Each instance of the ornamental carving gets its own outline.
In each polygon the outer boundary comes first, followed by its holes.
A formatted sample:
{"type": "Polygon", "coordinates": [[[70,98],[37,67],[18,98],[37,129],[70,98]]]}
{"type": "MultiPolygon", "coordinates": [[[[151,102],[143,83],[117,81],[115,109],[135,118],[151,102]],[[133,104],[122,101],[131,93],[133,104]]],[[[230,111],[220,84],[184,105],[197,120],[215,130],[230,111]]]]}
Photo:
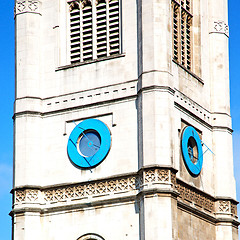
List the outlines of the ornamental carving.
{"type": "Polygon", "coordinates": [[[193,208],[212,214],[216,213],[221,214],[232,214],[233,216],[237,216],[237,201],[226,199],[217,199],[186,183],[181,180],[176,178],[176,171],[173,169],[169,169],[157,167],[153,168],[144,169],[132,175],[126,176],[117,176],[112,178],[106,179],[73,184],[66,186],[46,187],[39,189],[14,189],[14,206],[21,206],[21,204],[36,204],[36,203],[47,206],[50,206],[64,202],[64,204],[77,201],[80,203],[86,199],[92,199],[96,197],[99,199],[104,196],[110,199],[116,194],[117,197],[127,193],[133,196],[144,190],[150,189],[158,185],[158,191],[161,192],[162,186],[166,191],[166,185],[170,192],[178,193],[177,200],[179,204],[183,203],[193,208]]]}
{"type": "Polygon", "coordinates": [[[144,173],[144,182],[145,184],[150,183],[170,183],[170,170],[166,169],[149,169],[151,170],[146,170],[144,173]]]}
{"type": "Polygon", "coordinates": [[[214,198],[202,192],[179,180],[177,180],[177,183],[176,188],[180,195],[179,194],[179,198],[182,202],[189,203],[192,205],[196,206],[196,207],[209,212],[212,213],[214,212],[214,198]]]}
{"type": "Polygon", "coordinates": [[[54,189],[50,189],[43,191],[44,199],[45,202],[55,202],[68,200],[74,200],[86,198],[91,196],[95,196],[108,195],[112,193],[116,193],[127,192],[134,190],[136,190],[136,181],[137,183],[136,177],[125,177],[127,178],[116,179],[95,182],[90,183],[80,184],[70,187],[65,187],[54,189]]]}
{"type": "Polygon", "coordinates": [[[231,212],[233,215],[237,215],[237,205],[233,203],[231,203],[231,212]]]}
{"type": "Polygon", "coordinates": [[[95,196],[100,196],[116,194],[123,193],[140,190],[143,186],[147,186],[153,184],[163,183],[168,184],[173,187],[176,182],[176,177],[175,172],[171,174],[171,170],[165,169],[154,168],[145,170],[138,175],[134,175],[127,177],[115,178],[107,180],[86,182],[86,183],[76,184],[72,186],[51,188],[46,188],[41,191],[39,190],[15,190],[15,203],[19,204],[23,202],[30,202],[44,200],[40,203],[53,203],[70,200],[79,200],[90,197],[95,196]],[[40,199],[39,194],[42,194],[40,199]],[[173,181],[171,184],[171,180],[173,181]]]}
{"type": "Polygon", "coordinates": [[[15,7],[15,16],[19,14],[26,13],[35,13],[40,14],[40,8],[41,2],[38,0],[16,0],[15,7]]]}
{"type": "Polygon", "coordinates": [[[213,32],[217,33],[221,33],[227,35],[225,36],[229,37],[229,26],[223,21],[215,21],[214,23],[213,32]]]}
{"type": "Polygon", "coordinates": [[[216,202],[217,209],[217,213],[222,214],[231,214],[235,216],[237,216],[237,202],[233,200],[227,199],[221,199],[216,202]]]}
{"type": "Polygon", "coordinates": [[[25,201],[26,195],[25,191],[23,191],[19,190],[21,191],[16,191],[15,200],[16,203],[23,202],[25,201]]]}
{"type": "Polygon", "coordinates": [[[223,200],[219,201],[218,211],[224,213],[229,213],[230,211],[230,201],[226,201],[223,200]]]}
{"type": "Polygon", "coordinates": [[[26,202],[34,202],[38,200],[39,196],[38,197],[39,193],[39,190],[35,190],[29,189],[27,190],[22,190],[16,191],[15,196],[15,203],[26,202]]]}

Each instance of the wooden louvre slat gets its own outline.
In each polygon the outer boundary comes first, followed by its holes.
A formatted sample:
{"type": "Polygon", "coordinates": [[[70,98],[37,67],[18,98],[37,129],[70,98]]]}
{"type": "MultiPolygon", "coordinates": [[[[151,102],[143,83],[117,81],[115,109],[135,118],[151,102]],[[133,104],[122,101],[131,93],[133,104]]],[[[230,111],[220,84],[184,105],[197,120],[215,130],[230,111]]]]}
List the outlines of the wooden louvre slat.
{"type": "Polygon", "coordinates": [[[174,59],[178,62],[186,67],[186,68],[190,70],[191,68],[191,53],[192,55],[191,46],[191,35],[192,15],[190,11],[191,11],[191,0],[172,0],[172,26],[173,54],[173,59],[174,59]]]}
{"type": "Polygon", "coordinates": [[[98,58],[105,57],[110,55],[119,53],[120,49],[120,42],[119,9],[119,0],[99,0],[96,5],[88,0],[83,3],[83,5],[79,5],[77,0],[76,0],[76,4],[70,6],[70,53],[71,63],[83,62],[90,60],[94,58],[98,58]],[[97,12],[96,13],[95,17],[93,20],[93,12],[97,12]],[[95,10],[93,11],[93,7],[95,10]]]}

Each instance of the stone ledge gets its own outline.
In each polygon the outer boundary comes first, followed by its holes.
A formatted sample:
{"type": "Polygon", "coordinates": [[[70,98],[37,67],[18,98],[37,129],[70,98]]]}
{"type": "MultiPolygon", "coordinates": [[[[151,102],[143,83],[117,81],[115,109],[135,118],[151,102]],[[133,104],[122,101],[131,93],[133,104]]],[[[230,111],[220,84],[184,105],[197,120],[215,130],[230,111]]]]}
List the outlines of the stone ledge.
{"type": "Polygon", "coordinates": [[[203,216],[211,216],[215,222],[225,219],[230,219],[238,224],[237,217],[237,206],[238,202],[233,199],[225,197],[214,197],[188,184],[181,180],[176,178],[176,174],[177,170],[168,166],[162,166],[155,165],[151,166],[147,166],[134,173],[112,176],[104,179],[100,179],[93,181],[78,183],[72,183],[61,185],[55,185],[42,187],[40,186],[24,186],[18,187],[12,190],[13,197],[14,201],[12,214],[27,211],[31,211],[27,209],[34,209],[43,213],[53,211],[73,210],[77,207],[85,208],[98,206],[108,204],[118,204],[130,201],[137,201],[138,197],[145,196],[151,197],[151,195],[167,196],[172,197],[177,199],[178,205],[197,213],[201,212],[203,216]]]}

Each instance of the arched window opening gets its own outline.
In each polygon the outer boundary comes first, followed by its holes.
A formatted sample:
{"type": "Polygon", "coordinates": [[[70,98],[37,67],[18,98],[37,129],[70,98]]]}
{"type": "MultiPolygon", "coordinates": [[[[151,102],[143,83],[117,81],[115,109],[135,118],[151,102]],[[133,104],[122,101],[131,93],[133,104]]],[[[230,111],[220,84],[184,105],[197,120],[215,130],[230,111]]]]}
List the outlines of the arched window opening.
{"type": "Polygon", "coordinates": [[[84,235],[77,239],[78,240],[103,240],[105,239],[100,236],[101,235],[95,234],[84,234],[84,235]]]}

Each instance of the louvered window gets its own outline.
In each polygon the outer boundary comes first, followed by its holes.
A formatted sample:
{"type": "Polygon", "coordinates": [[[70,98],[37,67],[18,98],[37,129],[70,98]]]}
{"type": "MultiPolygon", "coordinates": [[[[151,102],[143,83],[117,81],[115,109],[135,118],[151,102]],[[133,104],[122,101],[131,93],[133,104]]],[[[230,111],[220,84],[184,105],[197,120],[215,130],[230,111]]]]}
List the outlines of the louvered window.
{"type": "Polygon", "coordinates": [[[109,33],[110,51],[110,55],[119,53],[119,1],[117,0],[113,0],[109,2],[109,33]]]}
{"type": "Polygon", "coordinates": [[[108,56],[119,54],[120,52],[120,21],[119,0],[77,0],[73,1],[69,1],[70,7],[70,47],[71,55],[70,53],[71,63],[77,63],[94,60],[96,59],[110,57],[108,56]]]}
{"type": "Polygon", "coordinates": [[[73,4],[72,9],[70,13],[70,30],[71,48],[71,58],[72,62],[76,62],[80,61],[80,22],[80,12],[79,5],[77,4],[73,4]]]}
{"type": "Polygon", "coordinates": [[[82,32],[82,36],[81,40],[82,44],[82,57],[83,61],[90,60],[94,59],[93,58],[93,32],[92,15],[93,15],[92,11],[92,7],[90,2],[86,2],[88,3],[82,8],[82,20],[81,18],[82,26],[81,28],[82,32]]]}
{"type": "Polygon", "coordinates": [[[192,35],[191,31],[192,25],[192,18],[193,16],[191,10],[192,10],[191,5],[191,1],[189,0],[172,0],[172,23],[173,45],[173,59],[179,63],[180,64],[184,66],[189,70],[191,70],[192,66],[192,45],[191,41],[192,35]]]}
{"type": "Polygon", "coordinates": [[[97,22],[96,20],[97,34],[97,58],[104,57],[105,57],[108,55],[107,50],[109,48],[107,38],[108,40],[107,27],[107,8],[106,1],[104,0],[103,1],[99,1],[99,2],[96,8],[97,8],[97,12],[96,16],[97,22]]]}

